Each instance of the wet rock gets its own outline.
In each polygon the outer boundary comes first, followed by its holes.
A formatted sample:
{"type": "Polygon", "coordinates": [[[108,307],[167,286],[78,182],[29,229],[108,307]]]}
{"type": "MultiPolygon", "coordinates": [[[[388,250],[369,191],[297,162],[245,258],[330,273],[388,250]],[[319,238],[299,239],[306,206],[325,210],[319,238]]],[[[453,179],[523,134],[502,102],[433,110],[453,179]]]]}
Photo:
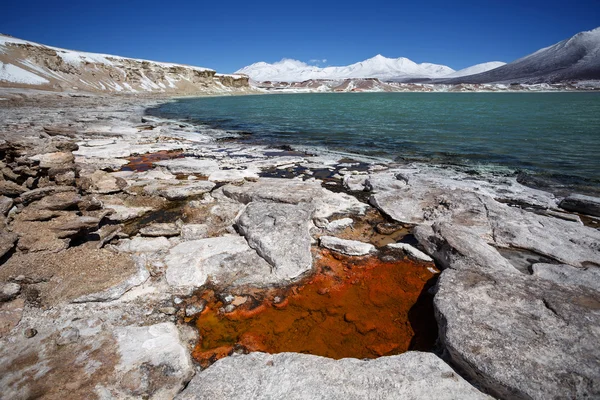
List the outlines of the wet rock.
{"type": "Polygon", "coordinates": [[[598,292],[586,288],[562,285],[534,276],[522,274],[508,274],[499,271],[447,270],[442,273],[434,301],[439,328],[440,339],[449,360],[472,380],[500,398],[537,399],[562,398],[594,398],[600,396],[600,371],[598,367],[600,331],[596,328],[600,325],[598,292]]]}
{"type": "Polygon", "coordinates": [[[119,251],[130,253],[152,253],[166,250],[170,248],[171,244],[167,238],[163,237],[148,238],[146,237],[136,237],[135,238],[122,240],[117,247],[118,247],[119,251]]]}
{"type": "Polygon", "coordinates": [[[0,258],[2,257],[12,249],[19,238],[17,234],[9,232],[3,230],[0,234],[0,258]]]}
{"type": "Polygon", "coordinates": [[[576,212],[583,214],[591,215],[600,217],[600,198],[596,197],[589,196],[577,194],[572,194],[567,197],[560,202],[559,206],[564,209],[569,211],[576,212]]]}
{"type": "Polygon", "coordinates": [[[186,241],[191,240],[203,239],[209,237],[209,226],[205,224],[185,224],[181,226],[181,238],[186,241]]]}
{"type": "Polygon", "coordinates": [[[343,184],[346,189],[350,191],[363,191],[365,188],[365,182],[367,177],[363,175],[346,175],[343,179],[343,184]]]}
{"type": "Polygon", "coordinates": [[[8,211],[12,208],[13,204],[13,200],[11,198],[4,196],[0,196],[0,215],[7,215],[8,211]]]}
{"type": "Polygon", "coordinates": [[[11,197],[17,197],[23,193],[27,191],[27,189],[11,181],[0,181],[0,195],[11,197]]]}
{"type": "Polygon", "coordinates": [[[392,249],[399,249],[405,252],[409,256],[418,260],[428,262],[432,262],[433,260],[431,257],[414,247],[409,244],[405,243],[393,243],[385,246],[392,249]]]}
{"type": "Polygon", "coordinates": [[[0,302],[4,302],[13,300],[20,292],[21,291],[21,287],[19,284],[15,283],[5,283],[7,284],[3,284],[0,288],[0,302]]]}
{"type": "Polygon", "coordinates": [[[143,236],[154,237],[164,236],[165,237],[180,236],[181,228],[175,223],[154,223],[144,227],[140,229],[139,233],[143,236]]]}
{"type": "Polygon", "coordinates": [[[271,273],[271,266],[264,260],[251,248],[243,237],[231,235],[227,236],[188,241],[182,243],[172,248],[165,259],[167,265],[166,278],[169,285],[188,291],[196,289],[209,281],[220,286],[233,285],[252,284],[261,286],[277,281],[278,277],[271,273]]]}
{"type": "Polygon", "coordinates": [[[188,175],[193,174],[199,174],[207,176],[219,170],[219,167],[217,162],[213,160],[190,158],[182,158],[178,159],[165,160],[155,163],[155,165],[166,167],[172,174],[184,174],[188,175]]]}
{"type": "Polygon", "coordinates": [[[237,222],[237,226],[240,232],[246,239],[251,247],[274,268],[274,272],[281,277],[288,279],[294,278],[307,271],[312,267],[312,257],[310,252],[311,240],[309,230],[312,224],[311,220],[314,209],[310,203],[288,204],[257,202],[251,202],[240,216],[237,222]]]}
{"type": "Polygon", "coordinates": [[[74,155],[70,152],[56,152],[52,153],[40,154],[30,157],[31,160],[39,161],[39,166],[42,168],[50,168],[58,166],[58,167],[62,166],[66,164],[70,164],[74,162],[74,155]]]}
{"type": "Polygon", "coordinates": [[[320,244],[321,246],[340,253],[353,256],[362,256],[376,251],[376,247],[371,244],[352,240],[348,240],[342,239],[336,237],[328,236],[320,236],[320,244]]]}
{"type": "Polygon", "coordinates": [[[111,209],[115,212],[107,216],[107,220],[118,222],[124,222],[133,219],[138,218],[149,212],[153,210],[151,207],[131,207],[123,205],[115,204],[106,204],[105,207],[107,209],[111,209]]]}
{"type": "Polygon", "coordinates": [[[432,226],[422,225],[417,226],[414,231],[415,236],[419,242],[434,259],[444,268],[465,269],[472,268],[477,269],[481,268],[502,270],[517,273],[519,271],[493,247],[487,243],[472,231],[461,226],[447,223],[437,223],[432,226]]]}
{"type": "Polygon", "coordinates": [[[187,305],[185,309],[185,314],[187,317],[191,317],[202,312],[205,308],[207,303],[207,301],[203,299],[202,298],[199,302],[187,305]]]}
{"type": "Polygon", "coordinates": [[[561,284],[569,285],[584,286],[600,292],[600,267],[596,266],[590,266],[586,268],[576,268],[569,265],[561,264],[553,264],[537,263],[532,266],[533,275],[545,279],[561,284]]]}
{"type": "Polygon", "coordinates": [[[403,228],[403,225],[398,223],[384,222],[383,222],[376,225],[375,230],[378,233],[384,235],[390,235],[403,228]]]}
{"type": "Polygon", "coordinates": [[[177,398],[178,400],[211,399],[215,400],[236,398],[275,399],[285,398],[304,399],[359,399],[363,398],[406,399],[424,398],[435,399],[492,399],[473,387],[458,375],[440,359],[432,353],[410,352],[398,356],[384,357],[372,360],[345,359],[337,360],[310,355],[293,353],[268,354],[256,352],[246,355],[236,355],[224,358],[218,361],[209,368],[197,374],[186,388],[177,398]]]}
{"type": "Polygon", "coordinates": [[[32,202],[54,194],[65,192],[74,192],[77,190],[71,186],[48,186],[30,190],[25,192],[20,196],[23,203],[28,204],[32,202]]]}

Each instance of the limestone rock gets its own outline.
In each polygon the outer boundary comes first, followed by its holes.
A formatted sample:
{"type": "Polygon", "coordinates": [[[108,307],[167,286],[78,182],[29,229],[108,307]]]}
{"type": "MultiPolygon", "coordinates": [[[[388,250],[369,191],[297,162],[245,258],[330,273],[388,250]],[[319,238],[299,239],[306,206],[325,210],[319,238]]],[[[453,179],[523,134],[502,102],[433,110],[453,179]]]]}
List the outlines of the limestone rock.
{"type": "Polygon", "coordinates": [[[124,205],[114,204],[106,204],[105,208],[114,210],[114,212],[106,217],[111,221],[120,222],[124,222],[133,219],[138,218],[149,212],[153,210],[151,207],[129,207],[124,205]]]}
{"type": "Polygon", "coordinates": [[[255,250],[251,249],[243,237],[232,235],[228,236],[187,241],[180,244],[171,249],[165,260],[167,265],[166,280],[172,286],[187,290],[194,290],[208,282],[220,285],[239,285],[248,283],[260,286],[278,281],[276,276],[271,273],[271,267],[266,261],[259,257],[255,250]]]}
{"type": "Polygon", "coordinates": [[[256,201],[249,204],[240,216],[237,223],[239,231],[247,240],[249,245],[274,268],[274,273],[285,279],[292,279],[311,269],[312,265],[312,258],[310,250],[311,240],[309,229],[312,224],[311,220],[314,209],[311,204],[302,203],[296,204],[269,203],[256,201]]]}
{"type": "Polygon", "coordinates": [[[119,251],[130,253],[152,253],[167,250],[171,247],[171,244],[167,238],[163,237],[152,237],[154,238],[140,237],[137,236],[131,239],[126,239],[121,241],[118,246],[119,251]]]}
{"type": "Polygon", "coordinates": [[[538,277],[521,274],[509,274],[488,269],[484,271],[464,270],[445,270],[437,284],[438,290],[434,300],[441,342],[450,361],[474,381],[500,398],[537,399],[580,398],[595,398],[600,396],[600,349],[597,345],[600,339],[600,303],[597,292],[586,288],[562,285],[538,277]]]}
{"type": "Polygon", "coordinates": [[[492,399],[470,385],[433,353],[409,352],[397,356],[385,357],[372,360],[345,359],[335,360],[311,355],[292,353],[268,354],[255,352],[247,355],[236,355],[224,358],[218,361],[209,368],[197,374],[186,388],[177,398],[178,400],[273,399],[379,399],[399,400],[406,399],[492,399]]]}
{"type": "Polygon", "coordinates": [[[372,244],[351,240],[340,239],[340,238],[329,236],[320,236],[320,242],[321,246],[347,255],[356,256],[361,256],[369,254],[376,251],[376,248],[372,244]]]}
{"type": "Polygon", "coordinates": [[[181,229],[177,224],[173,223],[154,223],[141,228],[139,232],[142,236],[157,237],[162,236],[166,237],[179,236],[181,231],[181,229]]]}
{"type": "Polygon", "coordinates": [[[327,224],[326,229],[329,231],[335,231],[344,229],[352,225],[354,222],[352,218],[343,218],[336,220],[332,221],[327,224]]]}
{"type": "Polygon", "coordinates": [[[192,158],[182,158],[178,159],[165,160],[155,163],[155,165],[166,167],[172,174],[198,174],[208,176],[212,173],[218,171],[219,167],[217,162],[213,160],[192,158]]]}
{"type": "Polygon", "coordinates": [[[144,187],[144,193],[151,195],[156,195],[161,196],[169,200],[183,200],[189,197],[202,195],[211,191],[215,186],[215,182],[205,181],[192,181],[186,182],[174,180],[156,184],[152,184],[144,187]]]}
{"type": "Polygon", "coordinates": [[[71,186],[46,186],[44,187],[38,188],[31,190],[25,192],[20,196],[23,203],[27,204],[40,199],[44,197],[59,193],[66,192],[74,192],[77,190],[71,186]]]}
{"type": "Polygon", "coordinates": [[[600,292],[600,267],[594,266],[590,266],[586,268],[576,268],[569,265],[561,264],[553,264],[537,263],[532,266],[532,274],[541,278],[553,281],[560,284],[584,286],[600,292]]]}
{"type": "Polygon", "coordinates": [[[428,262],[432,262],[434,260],[430,256],[426,254],[414,247],[407,243],[394,243],[386,245],[386,247],[394,249],[399,249],[405,252],[409,256],[422,261],[428,262]]]}
{"type": "Polygon", "coordinates": [[[107,172],[100,170],[95,170],[92,174],[82,177],[86,181],[84,187],[89,193],[108,194],[120,192],[127,184],[122,178],[116,177],[107,172]]]}
{"type": "Polygon", "coordinates": [[[220,170],[212,172],[208,177],[208,180],[214,182],[234,182],[243,181],[247,179],[258,179],[259,177],[257,169],[229,169],[225,170],[220,170]]]}
{"type": "Polygon", "coordinates": [[[15,283],[7,283],[0,286],[0,302],[4,302],[12,300],[19,294],[21,290],[21,286],[19,284],[15,283]]]}
{"type": "Polygon", "coordinates": [[[71,152],[56,152],[52,153],[40,154],[30,157],[30,159],[38,161],[41,168],[50,168],[67,164],[73,163],[74,157],[71,152]]]}
{"type": "Polygon", "coordinates": [[[561,201],[559,205],[562,208],[566,210],[594,216],[600,217],[600,198],[596,197],[589,196],[577,194],[572,194],[561,201]]]}
{"type": "Polygon", "coordinates": [[[71,208],[79,204],[81,200],[81,196],[74,192],[68,191],[66,192],[61,192],[47,196],[39,200],[32,203],[29,207],[40,210],[52,210],[50,211],[65,210],[71,208]]]}
{"type": "Polygon", "coordinates": [[[181,238],[184,240],[194,240],[208,238],[209,234],[209,226],[205,224],[185,224],[181,226],[181,238]]]}

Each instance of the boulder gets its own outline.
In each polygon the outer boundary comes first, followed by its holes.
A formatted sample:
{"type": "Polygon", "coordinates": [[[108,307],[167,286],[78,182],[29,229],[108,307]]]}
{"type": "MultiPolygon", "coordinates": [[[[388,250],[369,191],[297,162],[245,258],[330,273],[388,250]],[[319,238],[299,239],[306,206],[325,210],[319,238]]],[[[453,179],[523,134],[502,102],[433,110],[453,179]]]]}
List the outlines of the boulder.
{"type": "Polygon", "coordinates": [[[13,205],[13,201],[11,198],[4,196],[0,196],[0,215],[7,215],[13,205]]]}
{"type": "Polygon", "coordinates": [[[187,241],[173,247],[165,258],[167,267],[166,276],[167,281],[170,285],[187,291],[191,291],[200,287],[208,282],[223,286],[247,284],[262,286],[278,281],[278,276],[271,274],[271,266],[250,247],[244,238],[236,235],[187,241]]]}
{"type": "Polygon", "coordinates": [[[529,399],[596,398],[600,396],[600,348],[597,344],[600,340],[600,303],[598,292],[579,286],[567,286],[534,276],[522,274],[508,274],[502,270],[445,270],[439,279],[434,303],[439,327],[439,338],[448,360],[474,382],[500,398],[529,399]]]}
{"type": "Polygon", "coordinates": [[[9,181],[2,180],[0,183],[0,195],[11,197],[17,197],[27,191],[28,189],[13,182],[9,181]]]}
{"type": "Polygon", "coordinates": [[[577,194],[572,194],[567,197],[560,202],[559,206],[565,210],[594,216],[600,217],[600,198],[596,197],[589,196],[577,194]]]}
{"type": "Polygon", "coordinates": [[[85,181],[84,187],[89,193],[106,194],[117,193],[127,186],[126,181],[107,172],[100,170],[95,170],[92,174],[86,175],[82,177],[82,181],[85,181]]]}
{"type": "Polygon", "coordinates": [[[269,354],[255,352],[247,355],[236,355],[224,358],[218,361],[209,368],[197,374],[182,393],[177,396],[176,400],[270,399],[398,399],[492,399],[470,385],[433,353],[409,352],[397,356],[383,357],[372,360],[344,359],[336,360],[305,354],[291,353],[269,354]]]}
{"type": "Polygon", "coordinates": [[[341,239],[336,237],[328,236],[320,236],[320,245],[331,250],[348,255],[355,256],[360,256],[367,255],[376,251],[376,247],[371,244],[358,241],[341,239]]]}
{"type": "Polygon", "coordinates": [[[75,192],[68,191],[66,192],[61,192],[50,195],[32,203],[29,208],[40,210],[45,210],[54,211],[65,210],[77,206],[82,199],[80,195],[75,192]]]}
{"type": "Polygon", "coordinates": [[[50,168],[67,164],[70,164],[74,162],[74,155],[70,152],[56,152],[52,153],[40,154],[30,157],[31,160],[39,161],[39,166],[42,168],[50,168]]]}
{"type": "Polygon", "coordinates": [[[239,217],[237,223],[238,230],[246,239],[252,248],[273,267],[274,273],[284,279],[292,279],[311,269],[312,265],[312,258],[310,250],[311,238],[309,231],[312,224],[312,216],[314,209],[311,203],[288,204],[260,202],[255,201],[249,204],[239,217]]]}
{"type": "Polygon", "coordinates": [[[408,256],[418,260],[427,262],[431,262],[434,260],[430,256],[424,253],[423,252],[407,243],[393,243],[387,245],[386,248],[397,249],[401,250],[408,256]]]}
{"type": "Polygon", "coordinates": [[[0,258],[2,257],[12,249],[19,238],[17,234],[10,232],[4,231],[0,233],[0,258]]]}
{"type": "Polygon", "coordinates": [[[38,188],[31,190],[25,192],[20,196],[23,203],[27,204],[32,202],[57,193],[68,192],[74,192],[77,190],[71,186],[46,186],[44,187],[38,188]]]}

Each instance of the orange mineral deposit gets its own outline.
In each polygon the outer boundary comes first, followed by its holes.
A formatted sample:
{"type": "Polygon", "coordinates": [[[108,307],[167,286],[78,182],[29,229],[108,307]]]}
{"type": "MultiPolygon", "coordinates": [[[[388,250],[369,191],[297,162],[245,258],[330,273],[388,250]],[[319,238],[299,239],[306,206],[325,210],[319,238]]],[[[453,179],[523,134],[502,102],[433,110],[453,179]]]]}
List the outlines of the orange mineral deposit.
{"type": "Polygon", "coordinates": [[[285,352],[307,353],[338,359],[346,357],[371,358],[402,353],[410,349],[421,350],[431,349],[437,337],[437,328],[433,313],[432,296],[427,292],[438,273],[433,263],[416,262],[406,259],[383,261],[374,256],[364,257],[347,257],[324,250],[317,258],[314,274],[298,284],[278,292],[274,291],[258,301],[255,295],[231,311],[233,306],[228,307],[210,291],[203,296],[208,302],[206,309],[195,321],[201,337],[192,355],[205,367],[237,349],[274,353],[285,352]]]}

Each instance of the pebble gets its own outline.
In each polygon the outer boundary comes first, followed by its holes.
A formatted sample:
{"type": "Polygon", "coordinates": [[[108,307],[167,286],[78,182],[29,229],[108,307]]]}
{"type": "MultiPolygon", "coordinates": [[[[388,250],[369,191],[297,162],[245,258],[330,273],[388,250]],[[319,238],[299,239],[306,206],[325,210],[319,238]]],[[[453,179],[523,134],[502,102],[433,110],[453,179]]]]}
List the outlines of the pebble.
{"type": "Polygon", "coordinates": [[[31,338],[37,335],[38,331],[36,329],[32,328],[29,328],[24,331],[24,336],[27,338],[31,338]]]}
{"type": "Polygon", "coordinates": [[[199,303],[191,304],[187,305],[185,309],[185,314],[188,318],[192,316],[200,313],[205,309],[207,302],[207,301],[203,299],[198,302],[199,303]]]}

